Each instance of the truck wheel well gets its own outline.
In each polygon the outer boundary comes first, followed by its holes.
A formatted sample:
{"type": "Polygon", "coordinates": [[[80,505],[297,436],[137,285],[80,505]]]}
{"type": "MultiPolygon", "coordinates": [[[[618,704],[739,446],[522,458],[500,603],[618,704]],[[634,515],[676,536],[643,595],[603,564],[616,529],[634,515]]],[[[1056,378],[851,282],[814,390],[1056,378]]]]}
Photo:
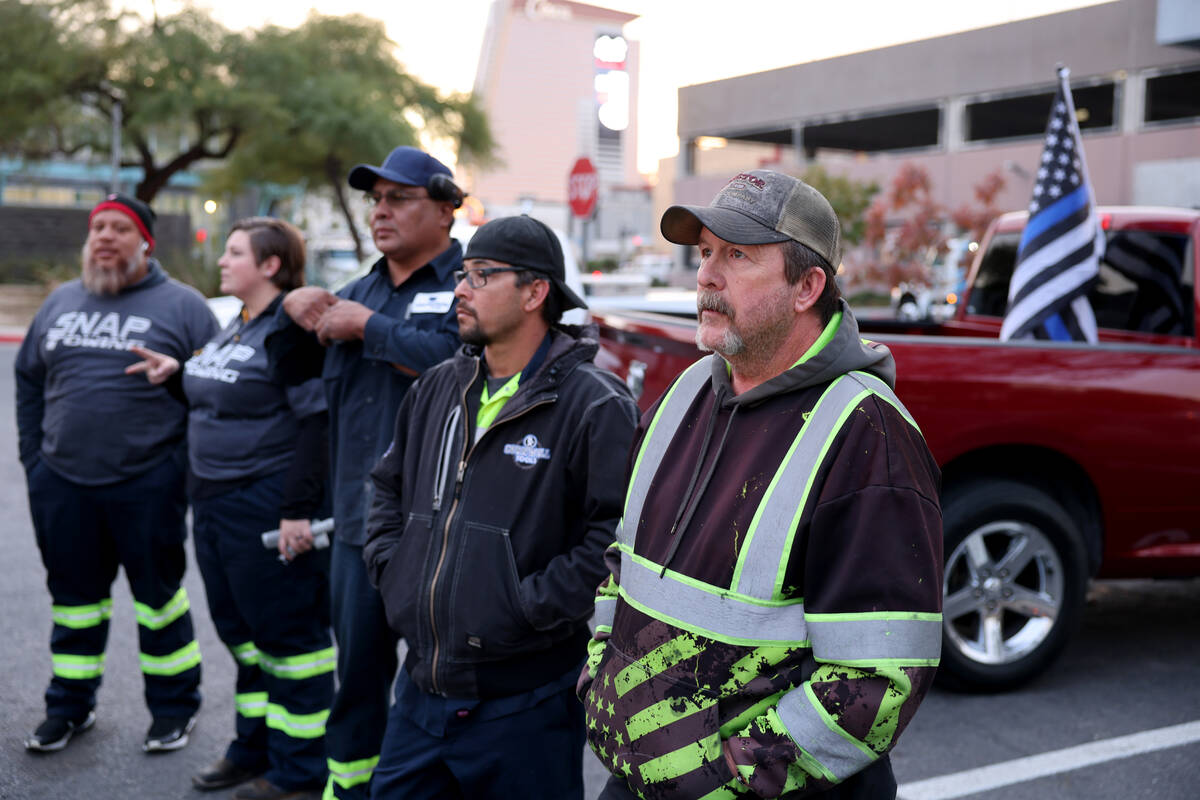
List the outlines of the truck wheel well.
{"type": "Polygon", "coordinates": [[[966,485],[995,480],[1015,481],[1038,488],[1055,499],[1077,524],[1084,538],[1087,549],[1089,573],[1094,576],[1098,571],[1102,557],[1104,541],[1103,520],[1097,493],[1089,477],[1077,463],[1057,451],[1034,446],[1004,446],[983,449],[962,455],[942,467],[942,497],[946,498],[966,485]]]}

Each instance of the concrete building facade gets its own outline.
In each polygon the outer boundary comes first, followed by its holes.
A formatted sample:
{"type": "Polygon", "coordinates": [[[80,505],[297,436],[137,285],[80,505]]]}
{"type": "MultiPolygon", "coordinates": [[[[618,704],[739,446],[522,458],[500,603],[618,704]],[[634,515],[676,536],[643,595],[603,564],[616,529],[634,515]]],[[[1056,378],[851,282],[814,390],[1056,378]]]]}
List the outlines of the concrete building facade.
{"type": "Polygon", "coordinates": [[[680,155],[674,169],[673,202],[706,203],[735,170],[764,166],[798,174],[814,161],[832,172],[886,186],[902,164],[910,161],[928,170],[938,201],[953,209],[971,201],[973,189],[986,175],[1000,169],[1007,183],[998,205],[1016,209],[1028,205],[1060,62],[1068,66],[1091,177],[1099,203],[1200,206],[1200,5],[1191,0],[1118,0],[1076,10],[683,88],[679,92],[680,155]]]}
{"type": "Polygon", "coordinates": [[[498,165],[463,170],[470,193],[481,202],[488,217],[527,212],[562,230],[574,229],[567,204],[568,173],[578,157],[587,157],[598,170],[600,185],[598,209],[590,225],[591,253],[618,255],[635,235],[649,236],[650,190],[636,170],[638,42],[626,39],[623,28],[635,15],[568,0],[494,0],[485,31],[474,88],[487,113],[498,148],[498,165]]]}

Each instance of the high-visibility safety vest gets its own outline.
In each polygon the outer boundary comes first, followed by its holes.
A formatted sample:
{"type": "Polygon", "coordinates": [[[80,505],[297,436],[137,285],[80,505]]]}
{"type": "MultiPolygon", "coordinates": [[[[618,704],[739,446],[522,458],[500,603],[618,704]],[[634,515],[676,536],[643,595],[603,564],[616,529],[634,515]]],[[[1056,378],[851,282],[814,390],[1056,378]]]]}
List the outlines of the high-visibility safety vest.
{"type": "MultiPolygon", "coordinates": [[[[721,756],[720,740],[738,732],[755,717],[771,711],[773,720],[810,757],[790,782],[798,789],[811,774],[833,784],[871,764],[888,743],[859,741],[839,728],[808,689],[795,681],[724,723],[704,741],[686,742],[648,761],[622,758],[638,751],[638,739],[664,735],[665,728],[717,704],[763,673],[762,668],[743,668],[720,687],[701,687],[694,697],[683,698],[678,691],[669,692],[662,708],[624,709],[623,719],[613,719],[615,705],[599,698],[616,686],[617,697],[662,675],[707,641],[750,651],[741,659],[746,665],[777,664],[800,648],[811,649],[808,670],[830,661],[844,668],[895,669],[936,666],[940,654],[941,614],[909,611],[844,614],[806,614],[803,598],[784,596],[783,583],[793,542],[822,461],[850,414],[870,395],[892,405],[915,430],[918,426],[886,382],[865,372],[851,372],[831,381],[808,416],[766,489],[739,550],[730,586],[714,586],[664,567],[634,553],[634,540],[653,478],[695,399],[711,380],[711,356],[687,368],[667,392],[649,426],[636,459],[615,547],[620,550],[620,598],[632,608],[679,630],[682,636],[625,666],[601,687],[592,686],[587,698],[591,744],[613,772],[628,775],[630,787],[646,797],[683,797],[703,784],[687,781],[721,756]]],[[[597,596],[596,628],[611,631],[617,596],[597,596]]],[[[717,785],[705,798],[734,797],[734,787],[717,785]]]]}

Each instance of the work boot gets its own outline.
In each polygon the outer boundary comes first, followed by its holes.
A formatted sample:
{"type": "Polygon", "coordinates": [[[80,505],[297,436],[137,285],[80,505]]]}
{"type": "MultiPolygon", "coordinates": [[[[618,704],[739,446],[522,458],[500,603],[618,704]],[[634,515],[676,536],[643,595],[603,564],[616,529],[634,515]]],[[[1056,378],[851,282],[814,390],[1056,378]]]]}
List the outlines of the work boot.
{"type": "Polygon", "coordinates": [[[194,726],[196,719],[194,715],[189,717],[155,717],[146,735],[143,745],[144,752],[149,753],[169,752],[183,748],[189,741],[188,735],[194,726]]]}
{"type": "Polygon", "coordinates": [[[307,789],[293,790],[285,789],[274,784],[264,778],[259,777],[238,787],[231,796],[233,800],[320,800],[320,791],[307,789]]]}
{"type": "Polygon", "coordinates": [[[192,781],[195,788],[202,791],[209,791],[227,788],[247,781],[261,774],[263,770],[246,768],[239,765],[226,758],[221,757],[192,776],[192,781]]]}
{"type": "Polygon", "coordinates": [[[24,745],[27,750],[34,752],[54,752],[64,749],[71,738],[76,733],[81,733],[92,727],[95,721],[95,715],[94,711],[89,711],[86,717],[81,721],[75,721],[59,716],[48,716],[24,741],[24,745]]]}

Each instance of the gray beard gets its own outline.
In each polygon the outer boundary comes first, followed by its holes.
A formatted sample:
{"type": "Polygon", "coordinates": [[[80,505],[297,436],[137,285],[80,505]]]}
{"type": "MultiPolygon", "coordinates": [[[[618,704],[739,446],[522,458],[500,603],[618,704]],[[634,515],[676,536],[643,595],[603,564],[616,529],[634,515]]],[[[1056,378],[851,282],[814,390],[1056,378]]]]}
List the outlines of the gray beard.
{"type": "MultiPolygon", "coordinates": [[[[695,339],[696,346],[703,352],[716,352],[725,357],[736,356],[745,350],[746,344],[743,338],[730,328],[726,330],[721,340],[714,345],[710,346],[702,342],[702,324],[697,324],[695,339]]],[[[729,319],[731,327],[734,320],[733,309],[718,293],[707,290],[699,290],[697,297],[697,314],[705,310],[712,310],[726,315],[729,319]]]]}
{"type": "Polygon", "coordinates": [[[745,341],[736,333],[731,330],[726,330],[720,341],[711,347],[701,341],[702,333],[698,326],[696,333],[695,342],[698,348],[704,352],[715,352],[727,358],[741,354],[745,349],[745,341]]]}
{"type": "Polygon", "coordinates": [[[111,296],[117,294],[132,282],[140,267],[138,257],[134,256],[120,268],[110,270],[97,267],[89,263],[86,244],[82,253],[82,271],[81,280],[85,289],[92,294],[100,296],[111,296]]]}

